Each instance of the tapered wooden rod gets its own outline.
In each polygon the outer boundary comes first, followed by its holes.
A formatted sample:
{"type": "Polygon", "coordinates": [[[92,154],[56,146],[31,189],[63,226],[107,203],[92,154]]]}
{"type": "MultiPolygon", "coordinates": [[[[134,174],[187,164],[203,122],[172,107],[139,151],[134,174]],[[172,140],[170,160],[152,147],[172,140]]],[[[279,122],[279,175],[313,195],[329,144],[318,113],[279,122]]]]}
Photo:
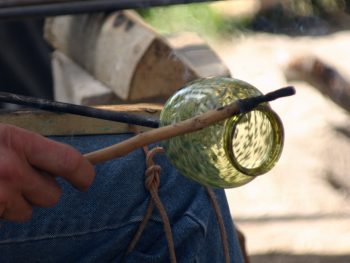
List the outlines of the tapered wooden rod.
{"type": "Polygon", "coordinates": [[[184,121],[174,124],[166,126],[142,133],[121,142],[117,144],[85,155],[86,158],[93,164],[101,163],[111,159],[123,156],[145,145],[147,145],[173,137],[200,130],[215,123],[223,120],[229,117],[240,113],[239,103],[233,103],[221,109],[212,110],[184,121]]]}
{"type": "Polygon", "coordinates": [[[287,87],[264,95],[236,101],[224,107],[212,110],[181,122],[159,128],[146,132],[137,135],[112,146],[86,154],[85,157],[93,164],[97,164],[119,157],[123,156],[143,146],[184,134],[197,131],[233,116],[241,113],[245,113],[253,109],[261,103],[273,100],[281,97],[293,95],[295,91],[293,87],[287,87]]]}

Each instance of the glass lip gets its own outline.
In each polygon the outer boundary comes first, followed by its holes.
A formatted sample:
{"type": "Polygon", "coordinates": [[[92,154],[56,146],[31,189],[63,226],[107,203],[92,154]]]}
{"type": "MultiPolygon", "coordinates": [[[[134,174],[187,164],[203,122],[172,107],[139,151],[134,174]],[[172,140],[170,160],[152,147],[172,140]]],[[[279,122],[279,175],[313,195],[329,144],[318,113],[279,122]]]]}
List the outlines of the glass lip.
{"type": "Polygon", "coordinates": [[[240,165],[235,156],[232,145],[232,139],[234,135],[237,125],[241,119],[244,115],[249,113],[240,114],[233,117],[227,120],[225,124],[224,135],[224,146],[226,155],[233,166],[239,171],[246,175],[251,176],[256,176],[261,175],[269,171],[273,168],[280,157],[282,152],[284,140],[284,131],[282,122],[278,115],[267,105],[260,105],[251,111],[259,111],[263,113],[268,119],[272,127],[273,137],[273,146],[270,151],[269,156],[260,166],[253,168],[247,168],[240,165]]]}

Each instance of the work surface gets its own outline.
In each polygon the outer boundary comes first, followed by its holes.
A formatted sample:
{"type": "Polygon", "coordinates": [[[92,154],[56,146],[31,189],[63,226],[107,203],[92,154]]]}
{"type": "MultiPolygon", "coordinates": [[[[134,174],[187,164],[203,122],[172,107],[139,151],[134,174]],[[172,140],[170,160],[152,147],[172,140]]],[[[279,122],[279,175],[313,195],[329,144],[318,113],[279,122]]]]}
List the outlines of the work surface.
{"type": "Polygon", "coordinates": [[[347,130],[350,122],[348,114],[318,93],[315,89],[303,81],[288,83],[283,73],[284,65],[296,54],[315,54],[338,69],[346,77],[350,80],[350,55],[348,51],[350,40],[350,31],[337,34],[314,38],[306,37],[289,37],[264,34],[246,35],[216,45],[217,52],[229,67],[234,77],[248,81],[264,92],[280,87],[293,84],[297,91],[297,95],[271,104],[283,120],[285,128],[285,147],[281,158],[276,167],[269,173],[240,188],[227,190],[232,216],[246,236],[249,253],[254,262],[350,262],[350,206],[349,189],[332,177],[336,173],[342,175],[345,181],[350,182],[350,139],[338,130],[347,130]],[[272,256],[267,253],[277,253],[272,256]]]}

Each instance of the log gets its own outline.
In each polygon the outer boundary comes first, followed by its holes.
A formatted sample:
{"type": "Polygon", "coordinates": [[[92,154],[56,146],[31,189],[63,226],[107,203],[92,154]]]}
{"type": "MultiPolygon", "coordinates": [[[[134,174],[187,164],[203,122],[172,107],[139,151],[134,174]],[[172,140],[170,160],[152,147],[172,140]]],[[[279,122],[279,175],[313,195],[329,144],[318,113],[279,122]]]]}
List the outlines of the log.
{"type": "MultiPolygon", "coordinates": [[[[311,56],[303,56],[291,60],[285,71],[286,76],[288,80],[300,80],[308,82],[313,87],[337,105],[348,112],[350,112],[350,83],[336,68],[317,57],[311,56]]],[[[346,121],[340,124],[328,123],[327,128],[323,128],[322,133],[323,147],[320,162],[322,165],[320,172],[323,179],[335,190],[344,196],[349,195],[350,191],[349,169],[350,169],[348,158],[349,154],[349,146],[350,132],[348,123],[346,121]]],[[[334,112],[335,116],[339,117],[339,113],[334,112]]]]}
{"type": "Polygon", "coordinates": [[[172,44],[180,42],[172,39],[168,40],[161,36],[151,28],[135,13],[131,11],[124,11],[108,15],[101,14],[58,17],[46,19],[45,38],[57,49],[64,53],[98,80],[111,89],[122,100],[131,102],[153,98],[167,98],[186,83],[194,79],[211,75],[228,76],[229,72],[216,55],[203,41],[196,46],[192,46],[192,51],[172,44]],[[199,66],[194,60],[200,56],[193,54],[201,49],[201,58],[207,56],[207,60],[203,59],[199,66]]]}
{"type": "Polygon", "coordinates": [[[349,112],[350,112],[350,85],[349,81],[338,72],[335,68],[318,58],[313,56],[303,56],[291,60],[286,69],[285,74],[288,80],[302,80],[307,82],[328,98],[330,99],[339,106],[349,112]]]}
{"type": "Polygon", "coordinates": [[[52,65],[54,88],[54,97],[56,101],[82,105],[104,105],[119,104],[123,103],[123,100],[116,96],[112,90],[99,81],[95,79],[87,72],[64,54],[58,51],[54,51],[52,55],[52,65]]]}
{"type": "Polygon", "coordinates": [[[199,77],[203,78],[213,76],[230,76],[230,72],[228,68],[221,60],[218,56],[210,47],[204,40],[195,33],[191,32],[184,32],[173,35],[171,35],[166,38],[170,46],[174,51],[174,52],[180,59],[184,64],[188,64],[190,67],[194,69],[195,73],[199,77]]]}

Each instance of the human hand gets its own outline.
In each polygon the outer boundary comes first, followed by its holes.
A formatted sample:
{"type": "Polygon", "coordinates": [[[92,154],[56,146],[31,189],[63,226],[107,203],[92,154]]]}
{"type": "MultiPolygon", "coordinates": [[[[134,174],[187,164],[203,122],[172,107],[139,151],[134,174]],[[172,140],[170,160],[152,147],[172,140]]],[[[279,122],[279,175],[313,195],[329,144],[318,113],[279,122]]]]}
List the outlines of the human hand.
{"type": "Polygon", "coordinates": [[[32,206],[49,207],[54,206],[59,200],[61,193],[61,189],[54,177],[59,176],[65,179],[78,189],[83,191],[88,189],[94,179],[95,173],[92,165],[76,150],[70,146],[50,140],[40,135],[9,125],[0,124],[0,218],[13,221],[25,221],[30,219],[32,215],[32,206]]]}

